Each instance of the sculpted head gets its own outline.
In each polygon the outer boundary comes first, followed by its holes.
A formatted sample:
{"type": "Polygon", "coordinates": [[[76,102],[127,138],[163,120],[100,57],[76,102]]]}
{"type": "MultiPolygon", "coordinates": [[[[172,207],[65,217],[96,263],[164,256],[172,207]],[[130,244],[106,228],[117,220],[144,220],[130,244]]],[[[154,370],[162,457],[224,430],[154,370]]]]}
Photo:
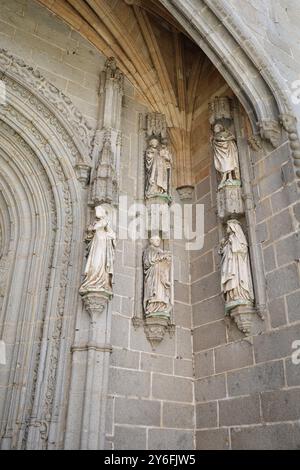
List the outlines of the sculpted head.
{"type": "Polygon", "coordinates": [[[97,206],[95,209],[95,214],[97,219],[102,219],[106,218],[106,213],[105,209],[101,206],[97,206]]]}
{"type": "Polygon", "coordinates": [[[224,131],[225,130],[224,126],[218,123],[216,125],[215,123],[214,130],[213,128],[215,134],[217,134],[224,131]]]}
{"type": "Polygon", "coordinates": [[[151,138],[149,141],[149,146],[153,148],[157,148],[159,145],[159,141],[158,139],[154,137],[155,138],[151,138]]]}
{"type": "Polygon", "coordinates": [[[154,236],[150,238],[150,245],[158,248],[159,247],[160,247],[161,240],[159,236],[154,236]]]}

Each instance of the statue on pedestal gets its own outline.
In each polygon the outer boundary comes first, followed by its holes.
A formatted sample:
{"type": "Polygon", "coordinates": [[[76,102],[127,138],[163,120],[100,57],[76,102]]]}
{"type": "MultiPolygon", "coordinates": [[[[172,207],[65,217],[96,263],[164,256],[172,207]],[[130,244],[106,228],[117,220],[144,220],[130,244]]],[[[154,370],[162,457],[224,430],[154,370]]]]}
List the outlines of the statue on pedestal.
{"type": "Polygon", "coordinates": [[[80,288],[80,294],[83,295],[91,293],[105,293],[110,297],[112,294],[113,267],[116,242],[116,235],[110,226],[108,218],[103,207],[99,206],[95,207],[96,217],[96,221],[88,228],[86,241],[90,242],[89,253],[85,270],[85,278],[83,283],[80,288]]]}
{"type": "Polygon", "coordinates": [[[216,124],[214,127],[214,134],[212,138],[212,145],[214,153],[214,161],[216,170],[223,176],[220,183],[219,188],[221,188],[225,185],[227,181],[232,184],[235,182],[240,182],[240,176],[239,163],[238,150],[235,139],[234,135],[221,124],[216,124]]]}
{"type": "Polygon", "coordinates": [[[249,255],[248,244],[239,221],[232,219],[227,222],[227,237],[222,240],[219,251],[222,256],[221,279],[221,287],[224,297],[226,303],[225,308],[227,312],[240,305],[254,305],[254,296],[249,255]]]}
{"type": "Polygon", "coordinates": [[[161,144],[156,137],[151,137],[146,153],[145,160],[146,182],[145,195],[146,199],[157,197],[165,197],[170,200],[171,174],[172,156],[168,148],[167,141],[163,140],[161,144]]]}
{"type": "Polygon", "coordinates": [[[144,310],[146,318],[153,315],[170,317],[170,313],[172,309],[172,291],[171,293],[172,284],[171,273],[172,257],[171,253],[160,248],[161,239],[157,236],[155,236],[150,239],[150,246],[145,250],[143,258],[144,276],[144,310]]]}

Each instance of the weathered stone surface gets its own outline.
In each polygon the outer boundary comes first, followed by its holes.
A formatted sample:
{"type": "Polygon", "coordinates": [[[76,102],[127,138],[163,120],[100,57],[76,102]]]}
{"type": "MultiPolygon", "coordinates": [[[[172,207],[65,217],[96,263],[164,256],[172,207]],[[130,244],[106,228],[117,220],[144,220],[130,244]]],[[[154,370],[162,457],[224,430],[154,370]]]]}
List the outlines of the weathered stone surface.
{"type": "Polygon", "coordinates": [[[271,320],[271,324],[273,328],[277,328],[278,327],[286,324],[287,323],[286,312],[286,308],[284,298],[278,298],[269,303],[269,307],[271,320]]]}
{"type": "Polygon", "coordinates": [[[190,305],[188,304],[181,303],[177,302],[175,302],[174,307],[174,311],[175,321],[176,325],[181,326],[185,328],[191,328],[192,314],[192,310],[190,305]]]}
{"type": "Polygon", "coordinates": [[[258,395],[253,395],[253,396],[219,401],[219,420],[220,426],[246,425],[258,423],[260,422],[260,404],[258,395]]]}
{"type": "Polygon", "coordinates": [[[141,369],[148,371],[161,372],[167,374],[172,373],[173,369],[173,359],[169,357],[163,356],[159,356],[155,354],[146,354],[142,353],[141,358],[141,369]]]}
{"type": "Polygon", "coordinates": [[[177,356],[180,358],[188,359],[192,359],[192,338],[191,331],[187,329],[180,328],[176,328],[177,346],[177,356]]]}
{"type": "Polygon", "coordinates": [[[300,320],[300,290],[296,292],[287,296],[288,314],[288,315],[290,322],[295,322],[300,320]]]}
{"type": "Polygon", "coordinates": [[[222,375],[218,375],[198,380],[195,383],[195,396],[196,402],[201,402],[210,401],[226,397],[226,379],[224,374],[220,374],[222,375]]]}
{"type": "Polygon", "coordinates": [[[154,398],[166,400],[170,401],[187,402],[192,402],[192,382],[188,379],[158,374],[153,374],[152,381],[152,394],[154,398]]]}
{"type": "Polygon", "coordinates": [[[200,325],[213,322],[224,318],[224,301],[220,295],[219,295],[212,298],[193,305],[193,321],[194,327],[200,326],[200,325]]]}
{"type": "Polygon", "coordinates": [[[193,342],[194,352],[197,352],[203,350],[209,349],[226,343],[226,329],[224,321],[220,321],[209,324],[201,326],[193,330],[193,342]]]}
{"type": "Polygon", "coordinates": [[[262,403],[262,409],[263,419],[267,422],[272,422],[295,421],[300,418],[300,389],[296,389],[292,390],[281,390],[263,393],[261,397],[262,403]]]}
{"type": "Polygon", "coordinates": [[[267,286],[270,299],[273,299],[289,293],[296,290],[300,287],[299,281],[299,277],[297,269],[296,263],[294,263],[282,268],[272,272],[266,275],[267,282],[267,286]]]}
{"type": "Polygon", "coordinates": [[[194,424],[195,418],[194,420],[195,409],[193,405],[183,405],[176,403],[171,403],[163,402],[163,427],[170,428],[176,428],[183,429],[185,428],[190,429],[194,429],[195,423],[194,424]]]}
{"type": "Polygon", "coordinates": [[[130,320],[127,318],[122,317],[118,315],[113,315],[112,318],[112,333],[111,342],[113,346],[128,348],[129,344],[129,332],[130,320]]]}
{"type": "Polygon", "coordinates": [[[194,448],[193,443],[193,431],[187,431],[168,429],[149,429],[149,433],[148,450],[191,450],[194,448]]]}
{"type": "Polygon", "coordinates": [[[160,402],[153,401],[147,400],[129,399],[115,398],[115,422],[119,424],[137,425],[152,426],[160,426],[160,417],[161,407],[160,402]]]}
{"type": "Polygon", "coordinates": [[[204,404],[200,404],[196,405],[196,427],[197,429],[206,428],[213,428],[217,427],[218,415],[217,404],[216,400],[215,402],[206,403],[204,404]]]}
{"type": "Polygon", "coordinates": [[[128,370],[115,368],[113,366],[110,371],[109,393],[114,394],[130,396],[139,397],[149,397],[150,393],[150,373],[146,372],[128,370]]]}
{"type": "Polygon", "coordinates": [[[286,372],[287,384],[289,387],[294,386],[300,386],[300,369],[299,364],[294,364],[291,359],[287,359],[286,362],[286,372]]]}
{"type": "Polygon", "coordinates": [[[280,189],[282,185],[281,172],[277,171],[271,175],[266,177],[262,180],[259,182],[261,197],[263,198],[267,196],[280,189]]]}
{"type": "Polygon", "coordinates": [[[265,425],[242,428],[235,428],[231,430],[231,434],[232,450],[294,450],[299,449],[300,435],[300,429],[299,424],[278,424],[276,425],[265,425]]]}
{"type": "Polygon", "coordinates": [[[139,368],[139,364],[140,356],[138,352],[131,351],[126,349],[113,348],[113,351],[111,357],[111,365],[114,366],[129,369],[137,369],[139,368]]]}
{"type": "Polygon", "coordinates": [[[210,177],[206,178],[196,185],[196,196],[197,200],[201,199],[204,196],[210,192],[210,177]]]}
{"type": "Polygon", "coordinates": [[[174,374],[177,376],[187,377],[194,378],[193,362],[192,360],[176,359],[178,358],[174,359],[174,374]]]}
{"type": "Polygon", "coordinates": [[[249,395],[257,392],[261,392],[266,390],[279,389],[284,386],[284,374],[282,361],[278,361],[264,364],[250,368],[246,368],[236,372],[228,373],[228,390],[229,396],[249,395]]]}
{"type": "Polygon", "coordinates": [[[177,282],[178,281],[175,281],[174,286],[175,301],[188,304],[190,301],[190,290],[189,285],[177,282]]]}
{"type": "Polygon", "coordinates": [[[206,275],[212,273],[214,270],[213,257],[213,253],[214,252],[210,251],[196,260],[191,263],[191,273],[192,281],[194,282],[198,280],[206,275]]]}
{"type": "Polygon", "coordinates": [[[255,215],[256,213],[256,219],[257,223],[260,223],[261,222],[272,215],[272,210],[269,198],[262,200],[256,207],[255,215]]]}
{"type": "Polygon", "coordinates": [[[194,358],[195,376],[196,379],[209,376],[214,374],[214,356],[213,349],[209,351],[202,352],[195,354],[194,358]]]}
{"type": "Polygon", "coordinates": [[[263,252],[264,264],[266,272],[269,272],[277,268],[276,264],[274,247],[271,244],[270,246],[264,249],[263,252]]]}
{"type": "Polygon", "coordinates": [[[115,428],[114,443],[115,449],[120,450],[146,450],[146,429],[141,427],[120,426],[116,425],[115,428]]]}
{"type": "Polygon", "coordinates": [[[243,367],[248,366],[253,364],[253,354],[252,347],[246,340],[241,342],[237,342],[215,349],[215,361],[216,373],[220,373],[226,371],[234,369],[238,369],[243,367]]]}
{"type": "Polygon", "coordinates": [[[196,450],[229,450],[229,431],[226,429],[217,429],[213,430],[197,431],[196,434],[196,450]]]}
{"type": "Polygon", "coordinates": [[[300,241],[299,234],[294,234],[276,243],[276,250],[277,256],[278,266],[283,266],[281,265],[287,264],[300,259],[300,241]]]}
{"type": "Polygon", "coordinates": [[[193,304],[214,296],[220,293],[220,276],[219,272],[207,276],[199,281],[192,284],[191,291],[191,296],[193,304]]]}
{"type": "Polygon", "coordinates": [[[255,354],[256,362],[262,362],[280,358],[290,356],[291,352],[292,342],[300,338],[300,325],[295,325],[295,326],[284,328],[280,330],[258,336],[254,338],[254,350],[255,354]]]}
{"type": "Polygon", "coordinates": [[[275,241],[284,236],[294,231],[290,214],[291,213],[287,210],[286,210],[274,216],[268,221],[269,227],[269,231],[271,238],[275,241]]]}

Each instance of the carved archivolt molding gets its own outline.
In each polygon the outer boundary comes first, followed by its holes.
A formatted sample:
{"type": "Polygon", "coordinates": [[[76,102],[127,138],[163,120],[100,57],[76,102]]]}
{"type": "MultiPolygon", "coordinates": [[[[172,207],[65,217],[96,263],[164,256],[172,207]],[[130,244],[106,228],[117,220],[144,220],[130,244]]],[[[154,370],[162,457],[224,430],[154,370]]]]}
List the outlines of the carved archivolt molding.
{"type": "Polygon", "coordinates": [[[90,165],[90,156],[92,140],[94,135],[94,130],[75,106],[70,99],[42,76],[40,72],[25,64],[25,62],[11,55],[5,49],[0,49],[0,78],[5,84],[8,90],[19,97],[22,102],[30,103],[31,107],[37,112],[41,119],[45,120],[47,124],[60,139],[64,141],[66,145],[69,149],[74,159],[74,166],[77,164],[85,164],[88,168],[90,165]]]}
{"type": "MultiPolygon", "coordinates": [[[[65,412],[65,400],[67,391],[66,357],[69,353],[61,341],[63,334],[72,335],[74,319],[66,319],[66,313],[75,311],[78,300],[76,284],[74,273],[80,272],[82,250],[80,240],[84,227],[83,212],[80,201],[81,190],[76,178],[76,164],[79,160],[88,164],[90,156],[79,148],[83,144],[76,136],[76,130],[82,135],[85,142],[90,145],[90,135],[82,117],[76,114],[75,109],[66,99],[60,110],[59,101],[63,96],[58,92],[59,98],[55,99],[56,91],[31,69],[2,51],[0,64],[1,76],[7,87],[7,102],[0,110],[0,133],[7,136],[19,148],[19,152],[9,151],[14,156],[21,155],[28,156],[27,161],[36,161],[31,177],[39,189],[32,190],[24,188],[28,195],[29,221],[33,217],[38,208],[31,203],[31,194],[41,201],[48,201],[48,209],[40,209],[41,213],[51,214],[51,218],[45,219],[44,233],[50,238],[46,246],[49,259],[44,264],[49,267],[45,282],[46,287],[40,295],[45,295],[39,314],[41,322],[36,325],[36,341],[39,346],[30,352],[30,372],[27,378],[28,385],[25,398],[26,402],[18,425],[14,419],[18,410],[16,404],[17,396],[13,393],[8,392],[5,408],[5,416],[9,417],[1,434],[14,441],[17,447],[48,447],[48,433],[60,434],[61,414],[65,412]],[[70,132],[70,126],[74,125],[75,131],[70,132]],[[43,92],[35,88],[40,85],[43,92]],[[58,382],[58,376],[64,379],[58,382]],[[43,427],[38,423],[47,423],[43,427]]],[[[16,339],[16,349],[20,355],[20,342],[27,340],[25,336],[16,339]]],[[[22,169],[22,159],[18,158],[16,162],[22,169]]],[[[29,173],[24,170],[25,180],[29,173]]],[[[38,276],[38,271],[31,275],[38,276]]]]}

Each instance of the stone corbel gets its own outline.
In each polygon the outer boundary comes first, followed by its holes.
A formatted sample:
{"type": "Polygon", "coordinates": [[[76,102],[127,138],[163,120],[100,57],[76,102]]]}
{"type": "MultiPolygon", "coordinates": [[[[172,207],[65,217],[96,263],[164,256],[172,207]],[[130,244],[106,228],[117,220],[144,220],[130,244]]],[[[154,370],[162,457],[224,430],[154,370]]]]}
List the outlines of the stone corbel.
{"type": "Polygon", "coordinates": [[[98,291],[100,292],[89,292],[85,293],[82,297],[83,302],[86,310],[89,314],[91,318],[92,322],[97,320],[98,316],[102,314],[107,304],[112,298],[112,294],[104,292],[98,291]]]}
{"type": "Polygon", "coordinates": [[[186,185],[188,186],[182,186],[177,188],[177,190],[179,197],[181,201],[189,201],[193,199],[194,189],[195,189],[194,186],[190,185],[186,185]]]}
{"type": "Polygon", "coordinates": [[[261,138],[271,143],[271,144],[275,149],[279,146],[281,142],[282,134],[280,126],[278,121],[272,120],[263,120],[258,123],[259,125],[261,138]]]}
{"type": "Polygon", "coordinates": [[[239,330],[244,333],[246,337],[253,335],[253,328],[254,320],[256,319],[257,313],[255,308],[251,306],[245,306],[241,305],[231,310],[230,316],[235,322],[239,330]]]}
{"type": "Polygon", "coordinates": [[[293,157],[296,175],[299,180],[300,178],[300,141],[297,128],[297,121],[295,116],[287,114],[282,114],[280,117],[280,122],[286,132],[287,132],[293,157]]]}
{"type": "Polygon", "coordinates": [[[152,347],[153,351],[160,344],[164,337],[168,331],[171,338],[174,334],[174,329],[175,329],[174,325],[171,325],[171,321],[169,317],[159,316],[148,316],[145,320],[144,324],[144,328],[145,334],[152,347]]]}
{"type": "Polygon", "coordinates": [[[75,169],[77,177],[83,188],[85,188],[88,184],[90,176],[91,166],[86,164],[82,162],[80,162],[75,165],[75,169]]]}
{"type": "Polygon", "coordinates": [[[258,152],[261,150],[262,150],[262,144],[260,136],[257,135],[253,135],[249,137],[248,142],[248,143],[250,147],[253,151],[258,152]]]}

